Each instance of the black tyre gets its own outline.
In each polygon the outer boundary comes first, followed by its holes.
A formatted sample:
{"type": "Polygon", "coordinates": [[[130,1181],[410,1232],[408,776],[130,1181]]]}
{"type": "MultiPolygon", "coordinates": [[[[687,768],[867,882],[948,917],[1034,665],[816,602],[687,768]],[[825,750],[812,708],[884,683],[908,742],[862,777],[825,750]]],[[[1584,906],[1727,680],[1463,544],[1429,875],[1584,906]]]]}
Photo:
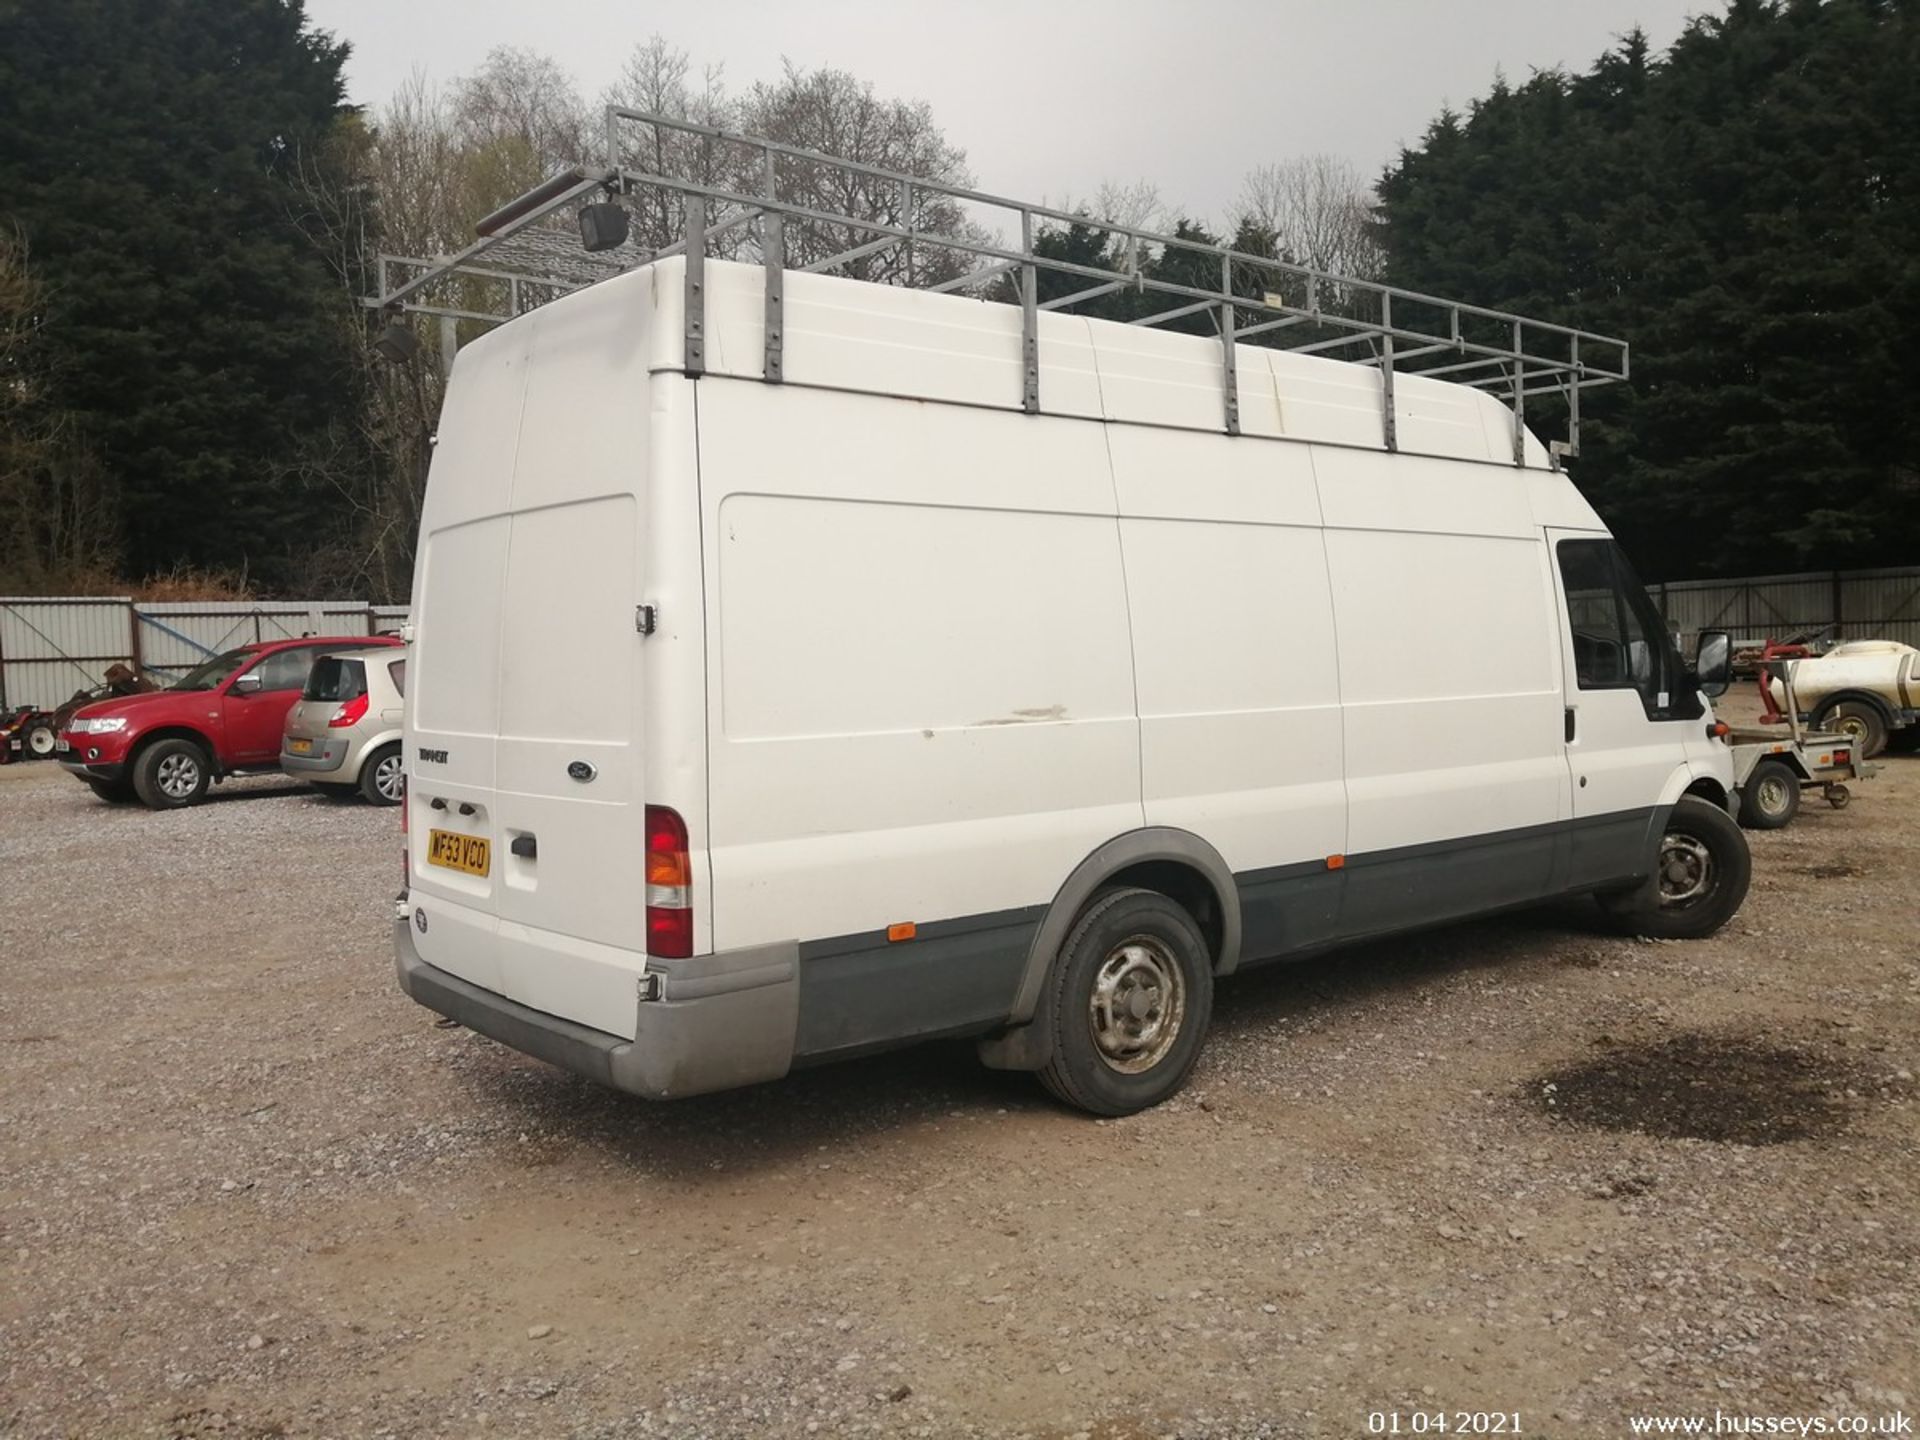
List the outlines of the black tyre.
{"type": "Polygon", "coordinates": [[[1213,985],[1210,954],[1205,939],[1187,910],[1158,892],[1129,887],[1098,894],[1078,919],[1056,959],[1049,979],[1053,1055],[1039,1075],[1049,1090],[1063,1102],[1097,1115],[1118,1116],[1149,1108],[1179,1091],[1196,1060],[1210,1019],[1213,985]]]}
{"type": "Polygon", "coordinates": [[[111,781],[89,777],[86,783],[95,795],[104,802],[115,804],[124,804],[133,802],[136,798],[134,787],[127,781],[111,781]]]}
{"type": "Polygon", "coordinates": [[[362,765],[359,781],[360,794],[370,803],[377,805],[396,805],[403,799],[405,781],[401,747],[397,743],[381,747],[367,756],[362,765]]]}
{"type": "Polygon", "coordinates": [[[1751,878],[1751,857],[1743,832],[1722,808],[1706,800],[1686,795],[1674,807],[1662,835],[1654,874],[1631,890],[1598,897],[1604,910],[1624,931],[1656,939],[1698,939],[1713,934],[1731,918],[1745,898],[1751,878]]]}
{"type": "Polygon", "coordinates": [[[1765,830],[1784,828],[1793,820],[1800,806],[1800,779],[1784,762],[1764,761],[1756,765],[1741,793],[1739,823],[1747,828],[1765,830]]]}
{"type": "Polygon", "coordinates": [[[54,726],[47,722],[34,722],[27,730],[24,737],[25,752],[35,758],[44,759],[55,755],[57,747],[57,736],[54,726]]]}
{"type": "Polygon", "coordinates": [[[206,793],[211,779],[209,758],[199,745],[185,739],[163,739],[152,744],[140,753],[133,766],[133,785],[139,799],[150,808],[158,810],[181,808],[199,803],[206,793]]]}
{"type": "Polygon", "coordinates": [[[1887,749],[1888,729],[1885,717],[1879,709],[1865,701],[1845,701],[1835,706],[1816,722],[1817,727],[1847,734],[1854,742],[1859,752],[1858,759],[1872,759],[1887,749]]]}

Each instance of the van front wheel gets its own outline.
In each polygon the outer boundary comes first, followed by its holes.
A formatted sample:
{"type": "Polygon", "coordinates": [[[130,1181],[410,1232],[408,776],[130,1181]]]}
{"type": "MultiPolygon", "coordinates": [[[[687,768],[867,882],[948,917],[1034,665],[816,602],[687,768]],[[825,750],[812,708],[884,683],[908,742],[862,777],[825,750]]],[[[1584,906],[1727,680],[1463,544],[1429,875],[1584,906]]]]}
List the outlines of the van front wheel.
{"type": "Polygon", "coordinates": [[[1662,834],[1654,874],[1633,889],[1599,896],[1602,907],[1625,932],[1657,939],[1699,939],[1715,933],[1732,917],[1745,898],[1751,877],[1751,858],[1744,834],[1722,808],[1700,797],[1683,796],[1674,807],[1662,834]]]}
{"type": "Polygon", "coordinates": [[[1156,892],[1131,887],[1097,895],[1080,917],[1055,960],[1051,980],[1052,1057],[1039,1073],[1050,1092],[1069,1105],[1102,1116],[1128,1115],[1158,1103],[1179,1091],[1197,1058],[1212,1011],[1212,972],[1208,946],[1191,916],[1179,904],[1156,892]]]}

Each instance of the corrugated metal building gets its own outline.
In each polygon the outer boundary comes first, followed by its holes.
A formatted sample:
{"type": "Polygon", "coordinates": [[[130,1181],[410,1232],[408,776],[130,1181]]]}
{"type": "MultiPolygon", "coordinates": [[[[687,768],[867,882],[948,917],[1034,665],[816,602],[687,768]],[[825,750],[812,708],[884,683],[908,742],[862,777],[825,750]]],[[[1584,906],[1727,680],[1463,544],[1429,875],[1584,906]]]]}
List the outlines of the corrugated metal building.
{"type": "Polygon", "coordinates": [[[1892,639],[1920,647],[1920,566],[1852,571],[1823,571],[1733,579],[1676,582],[1652,586],[1654,597],[1689,647],[1700,629],[1728,629],[1737,643],[1778,639],[1835,625],[1841,639],[1892,639]]]}

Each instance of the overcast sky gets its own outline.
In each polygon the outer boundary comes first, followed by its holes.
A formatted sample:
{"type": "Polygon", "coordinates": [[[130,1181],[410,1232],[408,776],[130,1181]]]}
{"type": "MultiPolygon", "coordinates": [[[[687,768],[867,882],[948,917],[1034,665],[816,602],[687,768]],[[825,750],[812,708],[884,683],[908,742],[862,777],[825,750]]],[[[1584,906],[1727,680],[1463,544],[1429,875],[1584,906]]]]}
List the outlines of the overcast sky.
{"type": "Polygon", "coordinates": [[[377,107],[416,66],[441,82],[470,70],[496,45],[527,46],[555,57],[593,100],[634,45],[656,30],[700,65],[721,64],[731,89],[775,75],[784,56],[805,67],[833,64],[870,80],[883,93],[927,100],[950,139],[964,148],[980,187],[1023,199],[1084,197],[1103,180],[1150,180],[1171,205],[1213,219],[1229,208],[1245,171],[1267,161],[1315,151],[1344,155],[1371,178],[1449,102],[1458,108],[1485,92],[1500,69],[1513,81],[1555,64],[1581,70],[1637,23],[1663,51],[1691,14],[1721,9],[1716,0],[1064,0],[714,0],[660,7],[565,0],[307,0],[313,23],[351,42],[350,91],[353,100],[377,107]]]}

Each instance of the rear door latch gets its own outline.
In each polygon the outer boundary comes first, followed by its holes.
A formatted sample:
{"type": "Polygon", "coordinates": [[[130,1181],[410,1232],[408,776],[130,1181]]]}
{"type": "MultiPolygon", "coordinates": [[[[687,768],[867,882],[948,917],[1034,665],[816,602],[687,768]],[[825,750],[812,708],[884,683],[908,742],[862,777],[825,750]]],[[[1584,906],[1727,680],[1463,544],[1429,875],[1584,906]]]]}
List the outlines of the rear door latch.
{"type": "Polygon", "coordinates": [[[651,604],[638,604],[635,610],[635,631],[642,635],[650,635],[655,632],[657,620],[656,607],[651,604]]]}

